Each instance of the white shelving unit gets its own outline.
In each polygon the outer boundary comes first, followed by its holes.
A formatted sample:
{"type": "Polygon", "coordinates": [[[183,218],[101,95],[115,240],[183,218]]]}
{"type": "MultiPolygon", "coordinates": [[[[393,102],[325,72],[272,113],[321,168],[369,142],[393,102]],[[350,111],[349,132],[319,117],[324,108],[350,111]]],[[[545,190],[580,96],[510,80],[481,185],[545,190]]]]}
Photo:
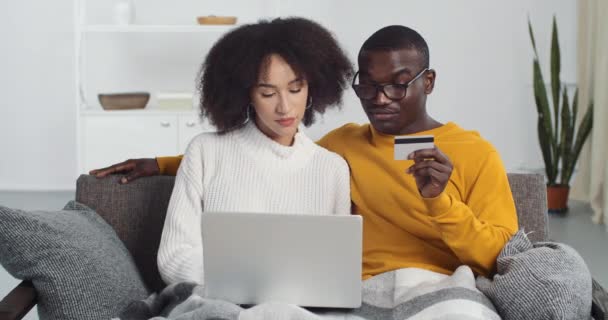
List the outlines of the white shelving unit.
{"type": "MultiPolygon", "coordinates": [[[[101,35],[110,37],[129,36],[148,36],[157,34],[163,37],[186,34],[218,36],[239,25],[204,26],[200,25],[148,24],[119,25],[107,24],[88,24],[87,19],[87,2],[95,0],[74,0],[75,56],[75,74],[77,125],[77,175],[130,158],[161,156],[182,153],[193,136],[201,132],[215,130],[208,123],[201,123],[196,107],[191,110],[168,111],[156,109],[150,105],[140,110],[106,111],[87,99],[88,87],[86,72],[87,61],[90,57],[87,51],[87,41],[95,41],[95,36],[101,35]]],[[[280,16],[281,0],[271,0],[273,16],[280,16]]],[[[140,1],[142,6],[146,5],[146,1],[140,1]]],[[[179,3],[170,3],[175,7],[179,3]]]]}
{"type": "Polygon", "coordinates": [[[89,25],[84,27],[84,32],[89,33],[97,32],[104,33],[116,33],[125,32],[129,33],[150,32],[158,33],[161,32],[165,33],[180,32],[192,33],[197,32],[201,32],[224,33],[239,25],[221,26],[208,26],[186,25],[131,25],[127,26],[107,25],[89,25]]]}

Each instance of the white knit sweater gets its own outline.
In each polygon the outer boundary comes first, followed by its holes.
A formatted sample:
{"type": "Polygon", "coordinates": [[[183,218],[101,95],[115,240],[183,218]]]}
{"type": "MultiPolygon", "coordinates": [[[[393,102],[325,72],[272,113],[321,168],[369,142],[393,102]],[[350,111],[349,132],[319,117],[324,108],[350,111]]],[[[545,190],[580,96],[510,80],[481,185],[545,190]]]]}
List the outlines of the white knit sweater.
{"type": "Polygon", "coordinates": [[[201,214],[205,211],[236,212],[258,212],[329,215],[333,214],[350,215],[350,182],[348,166],[340,156],[315,144],[301,130],[296,134],[294,144],[289,147],[281,145],[267,137],[252,122],[243,128],[223,135],[212,133],[202,133],[191,141],[179,167],[165,222],[158,255],[158,267],[163,280],[169,284],[184,281],[203,283],[203,255],[201,231],[201,214]]]}

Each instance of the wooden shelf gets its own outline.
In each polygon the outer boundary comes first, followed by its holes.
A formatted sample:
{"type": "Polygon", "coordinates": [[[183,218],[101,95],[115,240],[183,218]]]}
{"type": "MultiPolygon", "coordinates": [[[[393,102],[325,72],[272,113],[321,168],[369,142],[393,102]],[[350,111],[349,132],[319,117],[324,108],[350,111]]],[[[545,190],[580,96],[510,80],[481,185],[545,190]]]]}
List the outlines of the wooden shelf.
{"type": "Polygon", "coordinates": [[[149,108],[140,109],[124,110],[104,110],[100,108],[92,108],[85,108],[80,110],[80,115],[87,116],[118,116],[133,115],[142,116],[165,115],[197,115],[200,111],[196,109],[187,110],[189,109],[179,110],[168,110],[149,108]]]}

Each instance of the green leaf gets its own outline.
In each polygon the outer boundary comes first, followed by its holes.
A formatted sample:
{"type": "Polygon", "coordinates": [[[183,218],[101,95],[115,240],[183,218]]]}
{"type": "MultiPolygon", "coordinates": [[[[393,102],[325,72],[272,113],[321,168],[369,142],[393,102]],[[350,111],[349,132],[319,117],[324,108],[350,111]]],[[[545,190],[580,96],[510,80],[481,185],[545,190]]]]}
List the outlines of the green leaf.
{"type": "Polygon", "coordinates": [[[567,184],[570,181],[574,168],[579,156],[583,146],[591,131],[593,124],[593,112],[594,106],[593,102],[591,102],[588,109],[585,114],[580,124],[580,126],[576,136],[576,139],[572,153],[572,161],[570,162],[570,166],[567,170],[564,180],[567,184]]]}
{"type": "Polygon", "coordinates": [[[535,40],[534,36],[533,31],[529,17],[528,18],[528,24],[529,34],[531,39],[533,50],[535,55],[535,59],[538,59],[538,55],[536,47],[535,40]]]}
{"type": "Polygon", "coordinates": [[[533,79],[535,100],[538,116],[538,126],[539,142],[543,153],[543,157],[546,167],[545,169],[550,182],[555,182],[555,178],[557,174],[557,164],[556,166],[555,161],[557,146],[556,137],[553,136],[551,114],[546,89],[538,60],[534,59],[533,64],[533,79]]]}
{"type": "Polygon", "coordinates": [[[576,125],[577,116],[578,112],[578,107],[579,91],[578,87],[577,87],[574,94],[572,112],[572,125],[574,129],[576,125]]]}
{"type": "Polygon", "coordinates": [[[556,177],[554,173],[552,159],[551,146],[549,142],[548,143],[549,138],[547,135],[546,127],[545,127],[543,119],[539,117],[537,127],[539,139],[539,142],[545,165],[545,170],[548,180],[548,184],[555,184],[556,180],[556,177]]]}
{"type": "Polygon", "coordinates": [[[563,100],[561,112],[561,128],[560,145],[560,149],[562,160],[562,165],[561,184],[567,184],[565,172],[567,172],[567,168],[569,168],[572,157],[571,151],[572,145],[572,140],[574,132],[574,127],[571,120],[572,116],[570,110],[569,101],[568,97],[567,90],[563,89],[563,100]]]}
{"type": "MultiPolygon", "coordinates": [[[[560,77],[561,63],[559,43],[558,36],[558,32],[555,15],[553,18],[553,28],[552,32],[551,53],[550,59],[551,69],[551,83],[553,106],[553,114],[555,117],[554,130],[557,136],[559,125],[559,102],[561,88],[560,77]]],[[[560,151],[555,150],[556,153],[560,151]]]]}

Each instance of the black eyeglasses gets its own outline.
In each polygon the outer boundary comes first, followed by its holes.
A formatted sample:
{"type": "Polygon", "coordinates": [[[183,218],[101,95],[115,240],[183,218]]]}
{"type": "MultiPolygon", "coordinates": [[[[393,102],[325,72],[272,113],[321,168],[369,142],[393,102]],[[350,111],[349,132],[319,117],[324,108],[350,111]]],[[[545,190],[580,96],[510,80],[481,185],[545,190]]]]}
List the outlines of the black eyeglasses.
{"type": "Polygon", "coordinates": [[[377,95],[379,91],[383,92],[386,97],[392,100],[398,100],[403,99],[406,95],[407,89],[410,85],[424,74],[430,68],[426,68],[421,71],[411,80],[405,84],[387,84],[383,85],[375,84],[355,84],[359,72],[358,70],[353,79],[352,87],[359,98],[365,100],[369,100],[374,99],[377,95]]]}

